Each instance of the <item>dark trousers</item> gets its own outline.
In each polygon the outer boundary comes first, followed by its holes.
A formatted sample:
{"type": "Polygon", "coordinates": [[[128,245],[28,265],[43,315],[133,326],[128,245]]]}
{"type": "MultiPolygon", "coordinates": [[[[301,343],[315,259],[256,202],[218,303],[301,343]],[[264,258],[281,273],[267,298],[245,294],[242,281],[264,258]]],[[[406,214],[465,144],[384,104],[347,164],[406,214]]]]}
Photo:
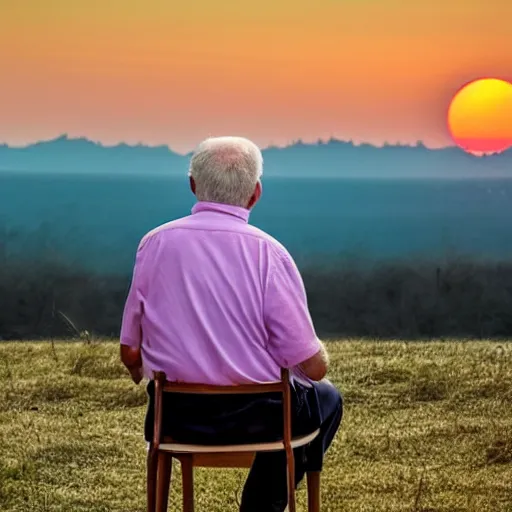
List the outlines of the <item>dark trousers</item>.
{"type": "MultiPolygon", "coordinates": [[[[262,442],[282,439],[283,420],[281,399],[279,395],[223,395],[219,396],[164,394],[163,407],[163,435],[171,435],[176,441],[200,444],[218,444],[262,442]]],[[[343,401],[340,392],[329,381],[325,380],[306,387],[296,383],[292,389],[292,432],[294,436],[305,435],[320,427],[320,435],[308,445],[295,450],[295,478],[297,486],[307,471],[321,471],[323,464],[323,458],[339,427],[343,416],[343,401]]],[[[249,474],[243,491],[240,512],[283,512],[287,505],[286,457],[284,451],[258,453],[249,474]]],[[[149,401],[145,429],[145,439],[151,443],[153,429],[154,383],[150,382],[148,386],[149,401]]]]}

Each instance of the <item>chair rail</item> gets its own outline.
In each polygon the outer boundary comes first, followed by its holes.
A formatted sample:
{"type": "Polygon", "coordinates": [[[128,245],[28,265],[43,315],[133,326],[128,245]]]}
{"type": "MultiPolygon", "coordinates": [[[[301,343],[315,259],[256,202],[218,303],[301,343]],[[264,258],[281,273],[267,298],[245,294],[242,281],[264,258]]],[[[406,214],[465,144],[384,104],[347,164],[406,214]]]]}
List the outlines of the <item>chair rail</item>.
{"type": "Polygon", "coordinates": [[[154,377],[156,381],[160,382],[163,392],[171,393],[192,394],[212,394],[216,395],[233,394],[262,394],[279,392],[284,393],[289,381],[289,373],[287,369],[283,369],[280,381],[257,384],[227,385],[209,385],[193,383],[186,383],[171,381],[167,380],[165,373],[161,372],[156,372],[154,377]]]}

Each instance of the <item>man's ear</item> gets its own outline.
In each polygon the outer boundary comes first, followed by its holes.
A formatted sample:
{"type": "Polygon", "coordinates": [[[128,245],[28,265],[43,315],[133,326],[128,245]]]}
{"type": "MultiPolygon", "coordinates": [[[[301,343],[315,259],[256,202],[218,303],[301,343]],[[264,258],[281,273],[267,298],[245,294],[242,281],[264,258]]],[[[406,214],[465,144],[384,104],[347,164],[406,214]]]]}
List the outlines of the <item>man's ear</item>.
{"type": "Polygon", "coordinates": [[[196,191],[196,185],[194,180],[193,177],[189,177],[190,188],[193,194],[195,195],[196,191]]]}
{"type": "Polygon", "coordinates": [[[257,202],[260,198],[262,194],[262,185],[260,181],[258,181],[255,188],[254,192],[250,199],[248,204],[247,209],[251,209],[257,202]]]}

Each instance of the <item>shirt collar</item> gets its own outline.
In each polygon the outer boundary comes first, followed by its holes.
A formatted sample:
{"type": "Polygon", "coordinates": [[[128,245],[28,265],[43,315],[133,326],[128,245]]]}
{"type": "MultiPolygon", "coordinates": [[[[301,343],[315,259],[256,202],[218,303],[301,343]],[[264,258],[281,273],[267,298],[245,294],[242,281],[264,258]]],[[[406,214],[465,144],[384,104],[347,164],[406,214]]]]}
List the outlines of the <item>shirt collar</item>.
{"type": "Polygon", "coordinates": [[[193,206],[192,210],[192,214],[194,214],[207,211],[230,215],[238,218],[242,220],[247,223],[249,219],[250,214],[250,210],[242,207],[220,203],[200,201],[193,206]]]}

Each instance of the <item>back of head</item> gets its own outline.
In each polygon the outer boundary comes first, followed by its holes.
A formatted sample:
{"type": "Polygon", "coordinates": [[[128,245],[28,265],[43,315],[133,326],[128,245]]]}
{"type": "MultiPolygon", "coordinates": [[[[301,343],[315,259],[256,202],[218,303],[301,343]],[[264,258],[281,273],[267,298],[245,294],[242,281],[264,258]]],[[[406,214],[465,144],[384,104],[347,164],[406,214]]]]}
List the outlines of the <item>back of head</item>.
{"type": "Polygon", "coordinates": [[[249,140],[241,137],[218,137],[207,139],[201,143],[193,154],[190,165],[189,176],[195,181],[195,195],[199,201],[203,201],[228,204],[245,208],[254,193],[256,186],[262,175],[263,161],[261,152],[257,146],[249,140]]]}

